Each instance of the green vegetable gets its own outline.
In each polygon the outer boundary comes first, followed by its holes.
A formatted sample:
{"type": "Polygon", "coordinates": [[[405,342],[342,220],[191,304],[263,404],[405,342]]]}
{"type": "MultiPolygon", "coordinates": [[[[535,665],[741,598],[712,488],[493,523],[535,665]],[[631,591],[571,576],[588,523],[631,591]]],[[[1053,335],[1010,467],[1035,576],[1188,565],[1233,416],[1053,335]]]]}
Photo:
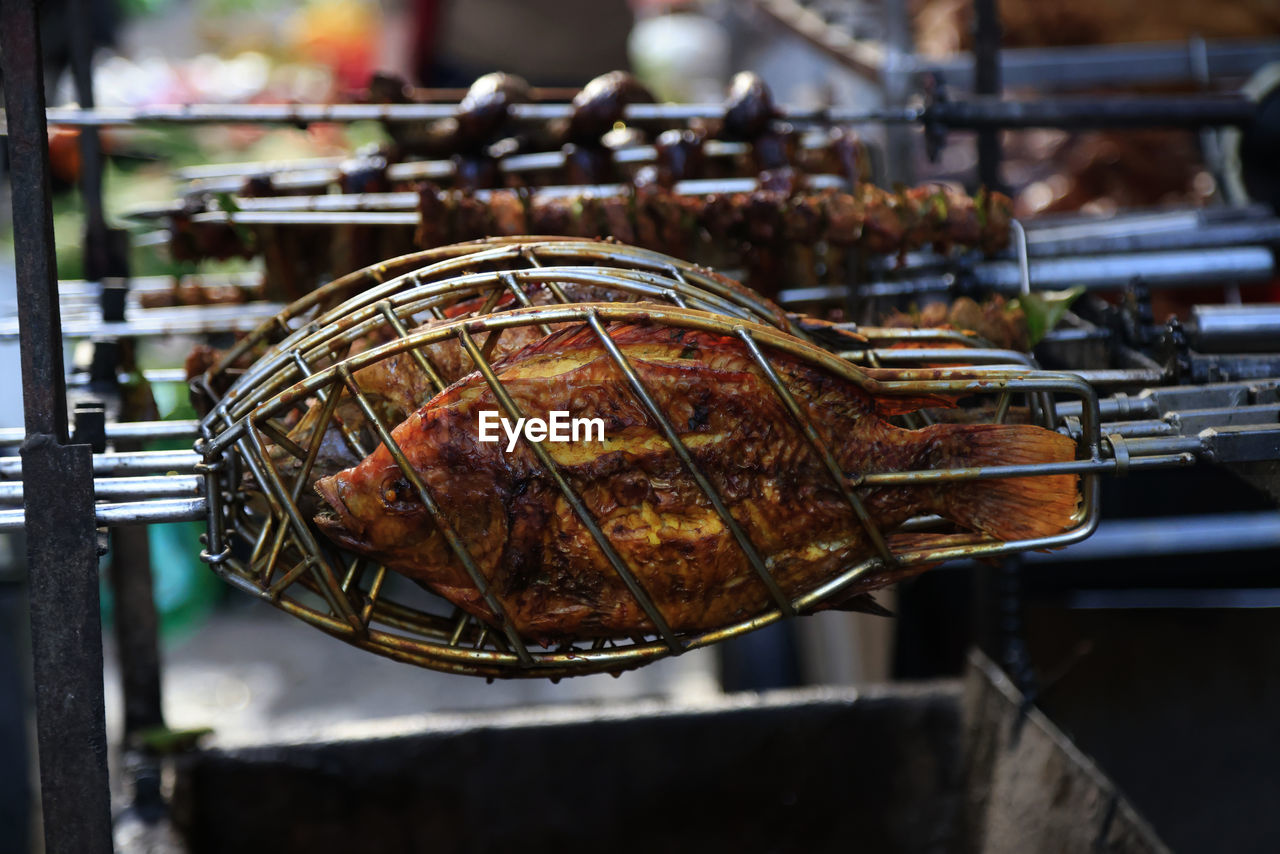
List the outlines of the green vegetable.
{"type": "Polygon", "coordinates": [[[1061,291],[1040,291],[1022,295],[1009,306],[1021,308],[1026,319],[1029,345],[1033,347],[1043,339],[1047,333],[1053,329],[1076,299],[1084,293],[1085,288],[1079,286],[1061,291]]]}
{"type": "Polygon", "coordinates": [[[170,755],[188,751],[196,747],[200,739],[212,733],[212,729],[205,727],[176,730],[161,726],[145,729],[138,733],[137,737],[142,747],[155,754],[170,755]]]}
{"type": "Polygon", "coordinates": [[[254,235],[248,228],[235,220],[234,215],[241,210],[230,193],[226,192],[220,192],[215,195],[218,208],[227,214],[228,222],[244,246],[252,248],[256,246],[254,235]]]}

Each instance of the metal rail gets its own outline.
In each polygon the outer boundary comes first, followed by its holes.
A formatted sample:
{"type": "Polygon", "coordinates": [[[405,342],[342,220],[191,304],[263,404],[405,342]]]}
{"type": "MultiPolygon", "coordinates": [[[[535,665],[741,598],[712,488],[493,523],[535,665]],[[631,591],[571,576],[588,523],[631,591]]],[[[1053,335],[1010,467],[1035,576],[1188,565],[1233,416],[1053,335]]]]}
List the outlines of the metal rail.
{"type": "MultiPolygon", "coordinates": [[[[196,213],[192,217],[196,222],[227,221],[248,224],[285,224],[260,215],[280,212],[343,213],[414,211],[410,217],[379,219],[356,218],[318,223],[336,224],[418,225],[419,219],[416,210],[421,197],[416,191],[353,194],[325,194],[305,196],[251,197],[237,198],[235,213],[218,210],[196,213]]],[[[721,194],[750,193],[761,189],[757,178],[711,178],[678,181],[671,190],[676,194],[694,196],[721,194]]],[[[592,185],[539,186],[531,190],[532,197],[541,199],[618,196],[630,192],[631,185],[617,183],[592,185]]],[[[841,176],[828,174],[811,174],[804,177],[806,190],[848,189],[848,181],[841,176]]],[[[153,219],[183,213],[183,205],[176,201],[161,207],[138,207],[126,212],[126,216],[142,219],[153,219]]],[[[470,194],[477,201],[488,203],[499,190],[479,189],[470,194]]]]}
{"type": "MultiPolygon", "coordinates": [[[[778,107],[778,117],[799,124],[844,125],[869,124],[909,124],[922,121],[940,129],[1088,128],[1199,127],[1248,124],[1253,121],[1258,105],[1243,96],[1094,96],[1011,100],[979,95],[960,101],[937,101],[926,108],[906,107],[869,110],[834,106],[821,108],[778,107]]],[[[114,127],[143,124],[273,123],[288,124],[365,121],[410,122],[454,117],[456,104],[379,104],[283,105],[184,105],[85,109],[63,108],[47,110],[50,125],[88,127],[114,127]]],[[[696,119],[717,119],[723,116],[724,104],[630,104],[624,109],[625,120],[636,123],[678,123],[696,119]]],[[[572,116],[571,105],[514,104],[509,107],[508,118],[517,122],[563,120],[572,116]]]]}
{"type": "MultiPolygon", "coordinates": [[[[1180,251],[1143,252],[1035,258],[1029,261],[1029,282],[1034,290],[1059,290],[1079,285],[1089,290],[1107,290],[1123,288],[1138,280],[1150,288],[1168,288],[1230,283],[1259,283],[1269,281],[1277,271],[1274,252],[1260,245],[1180,251]]],[[[965,265],[962,261],[957,272],[905,272],[902,278],[871,281],[853,287],[842,284],[785,289],[778,294],[777,301],[785,306],[827,301],[847,301],[853,293],[867,297],[893,297],[951,292],[964,276],[980,287],[1015,296],[1021,290],[1022,282],[1017,262],[1010,260],[990,260],[965,265]]]]}
{"type": "MultiPolygon", "coordinates": [[[[187,168],[176,172],[177,179],[189,182],[185,193],[212,192],[238,192],[247,178],[269,176],[276,189],[296,190],[329,186],[339,179],[346,164],[360,162],[359,158],[335,157],[319,157],[290,160],[246,162],[187,168]]],[[[387,164],[386,175],[391,182],[436,181],[453,178],[457,165],[451,160],[414,160],[387,164]]],[[[566,156],[562,150],[505,155],[497,161],[498,171],[509,174],[559,170],[566,165],[566,156]]],[[[647,164],[657,161],[657,149],[650,144],[611,150],[610,155],[616,166],[630,166],[647,164]]],[[[710,139],[705,141],[701,149],[703,157],[719,159],[741,156],[751,152],[750,143],[710,139]]],[[[829,147],[830,141],[826,135],[804,134],[799,141],[800,148],[811,152],[829,147]]]]}
{"type": "MultiPolygon", "coordinates": [[[[114,477],[173,472],[191,471],[200,462],[200,458],[194,451],[163,451],[106,452],[92,455],[92,472],[95,476],[114,477]]],[[[6,480],[15,481],[23,478],[24,466],[23,457],[0,457],[0,481],[6,480]]]]}
{"type": "MultiPolygon", "coordinates": [[[[109,422],[105,426],[107,441],[141,441],[171,439],[188,439],[194,442],[197,435],[198,422],[191,420],[175,420],[171,421],[109,422]]],[[[0,446],[21,444],[25,440],[26,434],[24,428],[0,428],[0,446]]]]}
{"type": "MultiPolygon", "coordinates": [[[[93,524],[98,527],[115,527],[127,525],[196,521],[206,518],[208,502],[203,498],[170,498],[100,503],[93,505],[93,524]]],[[[0,532],[21,530],[25,528],[23,511],[19,509],[0,509],[0,532]]]]}
{"type": "MultiPolygon", "coordinates": [[[[455,117],[458,111],[457,104],[334,104],[222,105],[194,104],[139,107],[102,107],[94,109],[52,108],[47,110],[49,124],[59,126],[119,127],[140,124],[231,124],[260,123],[293,125],[326,122],[379,121],[397,123],[410,123],[455,117]]],[[[779,117],[795,123],[838,124],[863,124],[887,122],[911,123],[919,119],[922,112],[916,108],[868,110],[846,107],[806,108],[779,106],[779,117]]],[[[722,118],[725,110],[723,103],[685,104],[633,104],[625,106],[624,120],[635,123],[669,123],[722,118]]],[[[568,104],[526,104],[510,104],[507,117],[515,122],[542,122],[568,119],[574,108],[568,104]]]]}
{"type": "MultiPolygon", "coordinates": [[[[257,301],[241,304],[196,305],[134,310],[124,321],[105,321],[99,316],[73,316],[61,322],[61,333],[68,338],[89,338],[102,336],[159,337],[174,335],[197,335],[226,332],[247,332],[253,330],[264,320],[275,316],[283,306],[277,303],[257,301]]],[[[18,318],[0,318],[0,340],[11,339],[18,336],[20,323],[18,318]]]]}

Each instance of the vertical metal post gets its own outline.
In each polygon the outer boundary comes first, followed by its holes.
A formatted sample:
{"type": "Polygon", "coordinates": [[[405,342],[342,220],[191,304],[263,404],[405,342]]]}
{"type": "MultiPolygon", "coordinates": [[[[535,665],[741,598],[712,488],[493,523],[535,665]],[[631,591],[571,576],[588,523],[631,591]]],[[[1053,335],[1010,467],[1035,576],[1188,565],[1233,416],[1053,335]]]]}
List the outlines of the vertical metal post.
{"type": "MultiPolygon", "coordinates": [[[[886,107],[904,106],[911,94],[911,80],[907,60],[914,50],[911,23],[907,2],[881,3],[886,41],[890,51],[881,77],[886,107]]],[[[915,134],[910,126],[891,123],[885,127],[887,150],[886,178],[890,183],[915,184],[914,144],[915,134]]]]}
{"type": "MultiPolygon", "coordinates": [[[[158,619],[154,602],[147,526],[131,526],[111,531],[112,562],[108,573],[115,604],[114,629],[121,669],[124,715],[124,744],[128,746],[138,731],[163,725],[158,640],[158,619]]],[[[128,275],[121,267],[124,259],[112,257],[111,235],[106,224],[103,199],[103,156],[97,128],[80,128],[81,173],[80,187],[85,209],[84,255],[84,277],[106,283],[105,278],[128,275]]],[[[96,106],[93,84],[93,14],[89,0],[70,0],[70,59],[77,99],[82,109],[96,106]]],[[[122,400],[119,416],[122,421],[150,419],[154,414],[129,411],[128,400],[122,400]]],[[[116,444],[119,451],[142,450],[140,443],[116,444]]],[[[120,394],[114,382],[121,365],[112,364],[112,394],[120,394]]],[[[132,341],[122,341],[116,352],[132,352],[132,341]]],[[[122,319],[104,316],[104,320],[122,319]]]]}
{"type": "MultiPolygon", "coordinates": [[[[974,0],[974,93],[980,95],[999,95],[1002,87],[1000,50],[1002,37],[1002,31],[997,0],[974,0]]],[[[1001,147],[998,129],[979,130],[977,137],[978,169],[979,182],[991,190],[1000,190],[1002,185],[1000,177],[1001,147]]]]}
{"type": "MultiPolygon", "coordinates": [[[[98,128],[84,127],[79,129],[79,147],[81,158],[80,187],[85,209],[84,254],[84,278],[91,280],[100,280],[105,276],[112,275],[108,244],[108,236],[103,203],[103,158],[98,128]]],[[[83,109],[92,109],[95,105],[92,78],[93,32],[93,15],[88,0],[71,0],[69,7],[70,66],[78,103],[83,109]]]]}
{"type": "Polygon", "coordinates": [[[43,75],[35,0],[0,0],[0,44],[9,135],[26,443],[22,449],[37,731],[46,851],[109,854],[112,844],[103,697],[101,634],[91,448],[67,444],[67,410],[49,188],[49,171],[43,75]]]}

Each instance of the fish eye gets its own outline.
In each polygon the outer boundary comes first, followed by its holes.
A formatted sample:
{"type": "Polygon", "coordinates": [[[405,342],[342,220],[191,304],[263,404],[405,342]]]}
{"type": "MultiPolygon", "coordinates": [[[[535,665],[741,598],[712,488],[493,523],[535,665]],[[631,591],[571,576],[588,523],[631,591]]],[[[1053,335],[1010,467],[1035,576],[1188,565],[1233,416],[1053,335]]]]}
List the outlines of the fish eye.
{"type": "Polygon", "coordinates": [[[380,491],[380,498],[385,507],[390,510],[413,510],[421,505],[420,497],[411,483],[405,477],[397,477],[385,481],[380,491]]]}

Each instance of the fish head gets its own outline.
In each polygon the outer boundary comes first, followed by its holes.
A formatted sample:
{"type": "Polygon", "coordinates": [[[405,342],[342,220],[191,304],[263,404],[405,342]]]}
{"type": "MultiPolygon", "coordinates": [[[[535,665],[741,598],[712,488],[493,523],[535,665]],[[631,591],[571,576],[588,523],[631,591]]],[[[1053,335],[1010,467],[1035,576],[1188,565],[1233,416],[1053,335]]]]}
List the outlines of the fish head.
{"type": "Polygon", "coordinates": [[[404,473],[383,446],[359,464],[317,481],[316,489],[332,511],[319,513],[314,519],[324,534],[340,546],[362,553],[387,557],[413,550],[435,534],[435,526],[416,486],[404,473]]]}

